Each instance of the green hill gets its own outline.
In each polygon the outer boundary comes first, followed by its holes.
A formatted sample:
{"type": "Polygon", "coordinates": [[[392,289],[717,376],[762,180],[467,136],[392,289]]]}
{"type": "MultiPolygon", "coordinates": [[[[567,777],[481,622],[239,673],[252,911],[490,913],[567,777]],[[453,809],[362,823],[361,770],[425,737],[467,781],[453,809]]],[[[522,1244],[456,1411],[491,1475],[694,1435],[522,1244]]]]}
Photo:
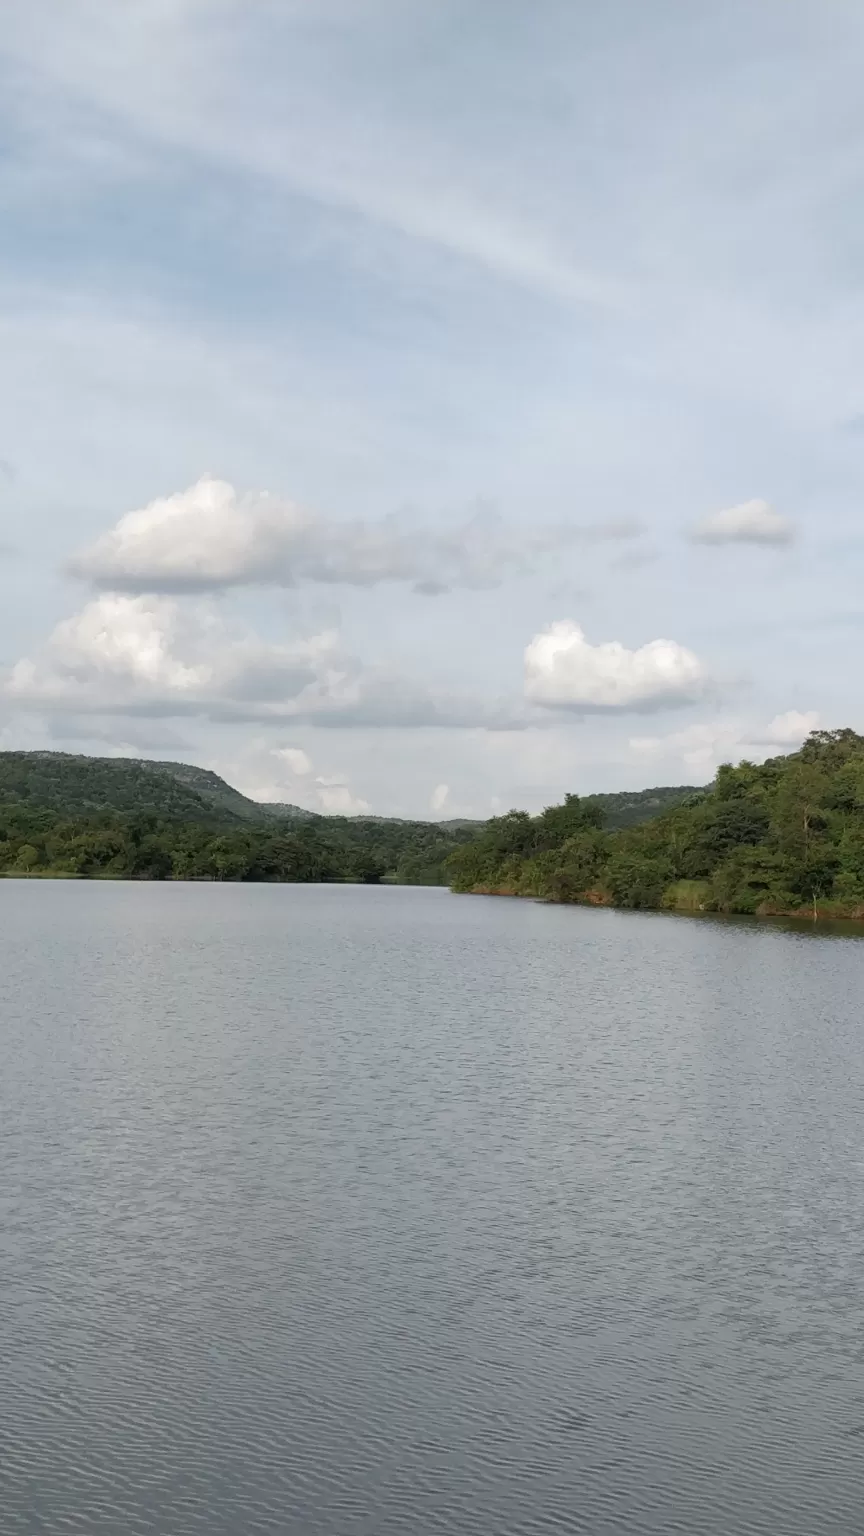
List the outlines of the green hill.
{"type": "MultiPolygon", "coordinates": [[[[232,879],[245,880],[393,879],[410,884],[442,884],[449,856],[489,836],[486,824],[459,819],[436,824],[383,817],[326,817],[291,805],[261,804],[246,797],[213,772],[191,764],[40,751],[0,753],[0,873],[27,876],[61,874],[83,877],[232,879]]],[[[693,793],[684,789],[663,789],[623,795],[596,796],[584,803],[568,798],[601,825],[632,824],[693,793]]],[[[521,812],[501,822],[547,826],[560,813],[553,808],[534,821],[521,812]]]]}
{"type": "Polygon", "coordinates": [[[273,818],[301,821],[314,819],[315,813],[292,804],[260,802],[249,799],[212,771],[184,763],[140,760],[138,766],[161,774],[178,783],[198,796],[219,814],[247,821],[273,818]]]}
{"type": "Polygon", "coordinates": [[[86,757],[52,752],[19,753],[0,753],[0,875],[18,878],[63,877],[161,880],[168,879],[255,881],[395,881],[406,884],[441,884],[447,857],[474,832],[396,819],[325,817],[288,805],[263,805],[245,798],[218,776],[193,765],[86,757]]]}
{"type": "Polygon", "coordinates": [[[264,807],[242,795],[214,773],[193,765],[122,758],[104,758],[48,751],[0,753],[0,803],[20,804],[52,810],[71,816],[110,811],[125,814],[148,812],[170,821],[214,821],[236,823],[273,818],[306,820],[313,814],[294,806],[264,807]]]}

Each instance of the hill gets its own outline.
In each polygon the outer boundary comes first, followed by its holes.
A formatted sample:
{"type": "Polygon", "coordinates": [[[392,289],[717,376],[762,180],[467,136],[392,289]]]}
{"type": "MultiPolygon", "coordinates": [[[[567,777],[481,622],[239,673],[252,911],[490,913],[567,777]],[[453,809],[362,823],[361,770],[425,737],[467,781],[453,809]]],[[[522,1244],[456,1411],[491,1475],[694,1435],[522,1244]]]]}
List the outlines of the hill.
{"type": "Polygon", "coordinates": [[[126,814],[149,812],[171,821],[215,821],[233,823],[274,818],[306,820],[313,814],[293,806],[264,806],[245,797],[216,774],[189,764],[121,758],[104,758],[58,752],[0,752],[0,803],[19,803],[57,811],[72,816],[108,811],[126,814]]]}
{"type": "MultiPolygon", "coordinates": [[[[267,820],[307,821],[316,819],[316,813],[288,803],[263,803],[246,797],[217,774],[193,764],[158,760],[96,757],[52,751],[8,752],[0,752],[0,803],[25,803],[75,815],[112,811],[125,814],[147,811],[171,820],[215,820],[229,824],[267,820]]],[[[604,826],[611,828],[633,826],[652,818],[700,791],[688,786],[655,788],[642,791],[591,795],[586,802],[601,809],[604,826]]],[[[458,818],[434,824],[449,835],[481,831],[485,822],[458,818]]],[[[381,824],[394,820],[385,816],[368,816],[365,822],[381,824]]]]}
{"type": "Polygon", "coordinates": [[[641,908],[712,911],[766,915],[800,913],[864,917],[864,738],[850,729],[813,732],[799,752],[758,765],[748,762],[720,767],[712,787],[695,793],[654,820],[612,831],[605,829],[599,797],[583,800],[572,795],[534,819],[518,811],[489,821],[480,836],[449,857],[448,872],[455,890],[538,896],[548,899],[641,908]]]}
{"type": "MultiPolygon", "coordinates": [[[[267,880],[390,879],[416,884],[443,883],[448,858],[488,835],[485,823],[460,820],[430,823],[383,817],[324,817],[291,805],[261,804],[246,797],[213,772],[191,764],[40,751],[0,753],[0,874],[70,874],[87,877],[267,880]]],[[[569,796],[567,806],[582,805],[579,816],[591,815],[599,825],[631,824],[692,793],[684,789],[662,789],[595,797],[581,803],[569,796]]],[[[552,807],[533,823],[523,812],[499,820],[504,824],[551,825],[559,811],[552,807]]]]}
{"type": "Polygon", "coordinates": [[[89,757],[54,752],[0,753],[0,874],[20,876],[59,875],[93,878],[256,880],[293,881],[352,880],[375,882],[384,878],[412,884],[441,884],[445,860],[473,831],[399,819],[324,817],[291,805],[260,804],[247,798],[214,773],[189,764],[89,757]]]}
{"type": "Polygon", "coordinates": [[[611,830],[639,825],[662,814],[691,797],[703,794],[705,790],[692,786],[658,787],[635,792],[595,794],[585,797],[586,803],[599,807],[602,813],[604,826],[611,830]]]}

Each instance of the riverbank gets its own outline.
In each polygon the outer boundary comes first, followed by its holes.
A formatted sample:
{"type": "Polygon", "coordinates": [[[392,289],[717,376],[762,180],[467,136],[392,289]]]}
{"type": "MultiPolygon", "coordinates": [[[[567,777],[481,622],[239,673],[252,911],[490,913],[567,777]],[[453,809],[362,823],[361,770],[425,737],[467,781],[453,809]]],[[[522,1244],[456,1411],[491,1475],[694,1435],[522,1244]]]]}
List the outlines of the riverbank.
{"type": "Polygon", "coordinates": [[[527,900],[553,905],[602,907],[618,911],[639,910],[672,915],[698,915],[724,917],[747,917],[765,919],[786,919],[800,921],[839,921],[864,924],[864,902],[850,903],[831,898],[794,906],[764,902],[753,908],[712,906],[705,898],[708,893],[703,883],[681,881],[669,889],[659,904],[641,904],[637,906],[615,902],[610,893],[595,888],[577,896],[560,897],[534,890],[521,890],[515,885],[478,885],[466,891],[456,891],[455,894],[487,896],[527,900]]]}

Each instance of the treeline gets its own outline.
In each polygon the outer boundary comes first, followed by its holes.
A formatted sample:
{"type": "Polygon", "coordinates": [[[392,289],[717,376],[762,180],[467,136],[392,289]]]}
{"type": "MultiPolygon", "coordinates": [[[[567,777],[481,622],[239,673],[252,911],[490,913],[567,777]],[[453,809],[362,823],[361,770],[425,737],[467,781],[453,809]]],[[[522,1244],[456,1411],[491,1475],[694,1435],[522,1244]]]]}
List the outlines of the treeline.
{"type": "Polygon", "coordinates": [[[446,859],[472,833],[423,823],[338,818],[217,826],[205,821],[177,821],[146,812],[129,815],[108,811],[87,816],[66,816],[49,807],[38,808],[15,802],[0,806],[0,872],[6,875],[163,880],[296,881],[360,881],[372,884],[386,879],[408,884],[442,884],[446,859]]]}
{"type": "Polygon", "coordinates": [[[864,916],[864,738],[849,729],[813,733],[798,753],[756,765],[749,762],[721,767],[710,790],[693,793],[674,809],[635,828],[604,831],[599,805],[571,796],[534,818],[516,810],[490,821],[478,838],[451,854],[447,868],[453,890],[532,896],[563,902],[585,902],[631,908],[696,910],[767,915],[805,911],[831,915],[864,916]]]}

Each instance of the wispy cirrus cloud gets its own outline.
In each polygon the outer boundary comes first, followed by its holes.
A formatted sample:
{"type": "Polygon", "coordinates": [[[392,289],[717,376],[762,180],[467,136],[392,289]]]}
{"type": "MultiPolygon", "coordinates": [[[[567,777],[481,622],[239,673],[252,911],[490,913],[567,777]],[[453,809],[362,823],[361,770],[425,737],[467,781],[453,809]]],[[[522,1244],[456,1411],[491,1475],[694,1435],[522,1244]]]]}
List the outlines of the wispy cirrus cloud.
{"type": "MultiPolygon", "coordinates": [[[[92,175],[93,160],[105,161],[104,135],[94,133],[94,120],[108,121],[113,129],[115,174],[121,171],[124,154],[144,175],[148,153],[164,160],[165,149],[238,175],[266,180],[279,190],[465,262],[484,273],[566,303],[604,307],[619,302],[620,288],[606,272],[582,261],[572,244],[472,176],[464,160],[464,146],[420,115],[406,135],[393,136],[378,80],[365,87],[344,62],[364,50],[368,26],[399,32],[405,24],[404,8],[390,3],[260,4],[254,15],[237,0],[223,0],[216,9],[186,0],[163,4],[135,2],[122,16],[86,0],[71,14],[59,0],[40,0],[33,14],[10,17],[4,41],[10,58],[41,89],[44,113],[65,126],[66,155],[76,154],[92,175]],[[273,89],[272,51],[290,60],[291,90],[273,89]],[[329,93],[321,90],[323,63],[329,74],[329,93]],[[160,92],[152,92],[153,68],[159,69],[160,92]]],[[[34,112],[28,135],[37,146],[46,132],[34,112]]],[[[412,116],[407,97],[396,104],[404,119],[412,116]]],[[[414,17],[422,31],[432,18],[414,17]]]]}

